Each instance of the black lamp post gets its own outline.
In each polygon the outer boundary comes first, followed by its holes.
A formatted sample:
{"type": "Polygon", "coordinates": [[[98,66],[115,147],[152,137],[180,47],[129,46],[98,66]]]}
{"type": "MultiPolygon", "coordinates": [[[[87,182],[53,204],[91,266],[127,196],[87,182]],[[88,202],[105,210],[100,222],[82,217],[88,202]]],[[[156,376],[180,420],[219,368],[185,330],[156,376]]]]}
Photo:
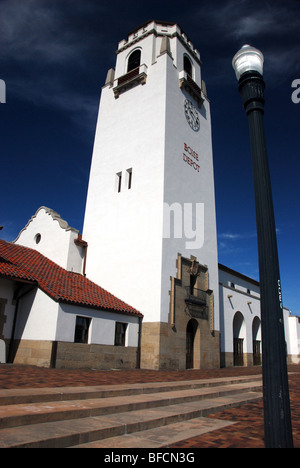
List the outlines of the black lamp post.
{"type": "Polygon", "coordinates": [[[269,448],[292,448],[293,444],[286,356],[286,347],[284,331],[283,312],[277,243],[272,194],[263,120],[264,108],[264,92],[265,84],[263,78],[263,54],[255,48],[245,45],[234,57],[232,62],[239,84],[239,90],[248,119],[249,124],[253,171],[256,213],[259,265],[261,309],[262,343],[263,394],[264,400],[265,446],[269,448]]]}

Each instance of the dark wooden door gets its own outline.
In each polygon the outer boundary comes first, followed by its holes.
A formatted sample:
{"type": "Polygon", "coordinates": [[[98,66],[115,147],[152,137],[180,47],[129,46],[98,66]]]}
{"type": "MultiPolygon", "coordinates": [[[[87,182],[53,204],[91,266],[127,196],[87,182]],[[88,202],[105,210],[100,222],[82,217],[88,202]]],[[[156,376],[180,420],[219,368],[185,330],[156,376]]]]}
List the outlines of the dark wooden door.
{"type": "Polygon", "coordinates": [[[194,368],[194,345],[195,337],[197,326],[191,319],[187,325],[186,334],[186,369],[190,369],[194,368]]]}
{"type": "Polygon", "coordinates": [[[253,343],[253,364],[256,365],[261,365],[261,355],[260,348],[261,342],[256,340],[254,340],[253,343]]]}
{"type": "Polygon", "coordinates": [[[234,366],[243,366],[243,339],[239,338],[234,338],[234,366]]]}

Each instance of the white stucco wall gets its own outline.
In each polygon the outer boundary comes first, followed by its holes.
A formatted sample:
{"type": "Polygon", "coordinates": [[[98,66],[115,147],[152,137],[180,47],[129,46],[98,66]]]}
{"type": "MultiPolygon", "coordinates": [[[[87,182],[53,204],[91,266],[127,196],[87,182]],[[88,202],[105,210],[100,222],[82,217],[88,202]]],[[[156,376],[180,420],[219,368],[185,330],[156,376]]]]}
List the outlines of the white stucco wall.
{"type": "MultiPolygon", "coordinates": [[[[220,295],[222,302],[220,306],[222,312],[221,325],[221,351],[229,352],[233,352],[233,344],[234,332],[233,328],[234,324],[234,318],[236,313],[240,312],[244,319],[244,324],[241,333],[238,337],[240,338],[244,338],[244,353],[253,353],[253,339],[252,328],[255,317],[260,318],[260,302],[258,298],[252,297],[233,290],[226,287],[220,286],[220,295]]],[[[261,334],[256,338],[259,342],[261,339],[261,334]]]]}
{"type": "MultiPolygon", "coordinates": [[[[259,287],[251,282],[233,275],[225,271],[219,270],[220,292],[220,316],[221,328],[221,352],[233,353],[234,327],[234,318],[238,312],[242,314],[244,321],[238,337],[244,339],[243,353],[253,353],[253,324],[254,320],[260,319],[260,306],[259,287]],[[232,282],[235,287],[231,287],[232,282]],[[250,294],[246,291],[250,290],[250,294]]],[[[261,342],[261,326],[260,328],[259,335],[255,338],[261,342]]]]}
{"type": "MultiPolygon", "coordinates": [[[[260,307],[260,300],[259,287],[252,282],[220,269],[219,271],[220,289],[220,310],[221,332],[221,352],[233,353],[234,318],[236,313],[239,312],[243,315],[244,321],[242,329],[240,331],[239,338],[244,338],[244,347],[243,352],[251,354],[253,352],[252,343],[254,338],[261,342],[261,325],[259,328],[259,333],[257,337],[253,337],[253,321],[257,319],[261,320],[260,307]],[[235,287],[231,287],[232,282],[235,287]]],[[[289,310],[284,307],[283,312],[286,345],[288,354],[294,363],[300,363],[300,326],[299,317],[292,316],[289,310]]]]}
{"type": "Polygon", "coordinates": [[[84,308],[85,307],[76,307],[66,304],[60,304],[58,317],[56,339],[58,341],[73,342],[76,322],[76,316],[86,317],[91,318],[91,322],[89,330],[89,335],[88,344],[95,344],[114,345],[115,333],[115,326],[116,322],[127,323],[126,338],[125,346],[138,346],[138,337],[139,327],[138,318],[126,315],[84,308]]]}
{"type": "MultiPolygon", "coordinates": [[[[201,123],[200,132],[195,132],[189,127],[184,114],[184,101],[188,96],[179,88],[179,73],[183,67],[183,55],[193,49],[184,47],[177,37],[170,38],[172,58],[167,53],[160,55],[162,37],[150,34],[141,41],[131,43],[121,42],[117,58],[115,80],[126,72],[126,65],[129,54],[137,48],[141,48],[141,63],[147,65],[147,81],[145,85],[138,85],[123,93],[116,100],[111,86],[105,86],[102,91],[93,155],[84,224],[83,237],[89,244],[89,252],[87,260],[87,276],[143,313],[145,322],[168,321],[169,305],[170,276],[176,276],[176,261],[178,253],[188,257],[195,255],[199,262],[209,266],[210,288],[214,290],[215,306],[215,329],[219,330],[217,251],[212,153],[209,104],[206,100],[200,115],[201,123]],[[204,203],[205,244],[201,247],[187,248],[187,237],[164,238],[164,203],[170,206],[174,203],[179,203],[183,211],[185,203],[193,204],[194,212],[196,203],[204,203]],[[197,172],[183,161],[184,142],[199,153],[201,170],[197,172]],[[129,191],[126,186],[126,171],[132,167],[132,187],[129,191]],[[122,188],[119,194],[116,189],[116,174],[122,172],[122,188]]],[[[195,68],[195,78],[201,87],[200,67],[192,58],[195,68]]]]}
{"type": "MultiPolygon", "coordinates": [[[[175,203],[180,205],[182,209],[182,238],[175,238],[172,231],[173,225],[171,219],[171,239],[163,238],[162,309],[164,313],[164,321],[167,321],[170,283],[170,276],[176,277],[176,262],[177,252],[186,257],[195,256],[200,264],[208,266],[209,274],[209,288],[214,291],[214,329],[219,331],[219,306],[218,273],[217,242],[215,204],[213,160],[211,132],[210,102],[206,99],[198,112],[200,121],[200,129],[196,132],[189,127],[184,114],[184,102],[186,98],[194,103],[193,98],[179,87],[179,73],[183,68],[183,56],[189,52],[181,42],[174,38],[171,42],[176,44],[176,55],[174,62],[178,64],[179,69],[175,69],[173,61],[167,56],[166,120],[164,188],[164,202],[169,206],[175,203]],[[193,159],[199,167],[199,171],[183,160],[183,154],[193,159]],[[197,153],[198,160],[192,157],[190,151],[197,153]],[[192,209],[192,219],[189,215],[188,209],[192,209]],[[204,218],[200,217],[203,209],[204,218]]],[[[190,54],[189,56],[194,66],[197,84],[201,87],[201,71],[200,67],[190,54]]],[[[164,223],[169,222],[165,215],[164,223]]]]}
{"type": "MultiPolygon", "coordinates": [[[[111,88],[105,87],[102,92],[97,129],[95,140],[84,225],[83,235],[90,245],[87,261],[87,276],[91,279],[139,310],[147,316],[147,320],[159,320],[160,310],[160,298],[162,237],[163,189],[164,128],[165,100],[158,97],[164,94],[165,82],[159,79],[160,74],[150,68],[148,72],[147,84],[138,86],[122,94],[117,101],[111,88]],[[132,190],[126,189],[126,170],[132,168],[132,190]],[[116,175],[122,171],[122,186],[121,193],[116,192],[116,175]],[[151,286],[151,295],[147,292],[151,286]],[[149,86],[152,91],[149,96],[149,86]]],[[[162,64],[155,64],[159,69],[162,64]]]]}
{"type": "Polygon", "coordinates": [[[79,231],[69,226],[67,222],[62,219],[59,214],[50,209],[42,206],[31,219],[20,233],[15,243],[31,248],[36,250],[62,267],[69,271],[73,271],[78,273],[82,273],[82,266],[84,254],[84,249],[75,245],[74,241],[78,236],[79,231]]]}
{"type": "Polygon", "coordinates": [[[53,341],[55,340],[58,311],[59,305],[39,289],[36,289],[29,293],[20,300],[15,335],[15,339],[49,341],[53,341]]]}
{"type": "Polygon", "coordinates": [[[285,316],[285,331],[288,350],[288,355],[289,353],[292,357],[293,364],[294,363],[300,364],[300,317],[291,315],[289,310],[286,318],[285,316]]]}
{"type": "Polygon", "coordinates": [[[99,344],[114,345],[115,333],[115,322],[127,323],[126,340],[126,346],[138,346],[138,341],[139,323],[137,317],[129,316],[123,314],[113,313],[75,306],[68,304],[60,304],[54,301],[39,289],[31,292],[22,299],[19,307],[15,338],[27,340],[54,341],[74,342],[74,337],[76,321],[76,316],[88,317],[92,319],[89,332],[89,344],[99,344]]]}

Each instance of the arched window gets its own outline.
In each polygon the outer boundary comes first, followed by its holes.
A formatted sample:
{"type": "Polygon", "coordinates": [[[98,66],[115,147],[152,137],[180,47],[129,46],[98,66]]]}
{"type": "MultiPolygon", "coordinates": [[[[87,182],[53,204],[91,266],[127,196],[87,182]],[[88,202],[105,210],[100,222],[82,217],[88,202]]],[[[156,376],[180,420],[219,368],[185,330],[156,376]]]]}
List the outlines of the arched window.
{"type": "Polygon", "coordinates": [[[127,72],[129,72],[134,69],[140,66],[141,56],[141,50],[138,49],[133,52],[132,53],[129,57],[128,62],[127,72]]]}
{"type": "Polygon", "coordinates": [[[192,76],[192,64],[189,58],[187,57],[189,56],[184,55],[184,70],[191,78],[192,76]]]}

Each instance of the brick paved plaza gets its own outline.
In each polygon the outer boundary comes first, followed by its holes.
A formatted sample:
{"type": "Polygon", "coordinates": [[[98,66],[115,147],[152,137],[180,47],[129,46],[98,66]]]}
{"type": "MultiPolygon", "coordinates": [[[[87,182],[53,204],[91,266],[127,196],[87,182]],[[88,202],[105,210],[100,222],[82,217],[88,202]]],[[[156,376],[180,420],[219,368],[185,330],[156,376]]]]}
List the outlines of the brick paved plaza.
{"type": "MultiPolygon", "coordinates": [[[[26,366],[0,365],[0,388],[5,389],[75,386],[91,386],[112,384],[175,381],[203,379],[219,377],[246,375],[253,375],[261,373],[261,368],[255,367],[247,368],[243,367],[213,370],[165,371],[138,370],[124,371],[68,370],[48,369],[26,366]]],[[[235,422],[233,425],[190,439],[182,441],[171,447],[179,448],[264,448],[263,413],[263,404],[260,400],[256,402],[246,404],[238,408],[234,408],[211,415],[210,418],[222,419],[235,422]]],[[[290,395],[294,441],[295,448],[300,448],[300,366],[289,366],[290,395]]]]}

